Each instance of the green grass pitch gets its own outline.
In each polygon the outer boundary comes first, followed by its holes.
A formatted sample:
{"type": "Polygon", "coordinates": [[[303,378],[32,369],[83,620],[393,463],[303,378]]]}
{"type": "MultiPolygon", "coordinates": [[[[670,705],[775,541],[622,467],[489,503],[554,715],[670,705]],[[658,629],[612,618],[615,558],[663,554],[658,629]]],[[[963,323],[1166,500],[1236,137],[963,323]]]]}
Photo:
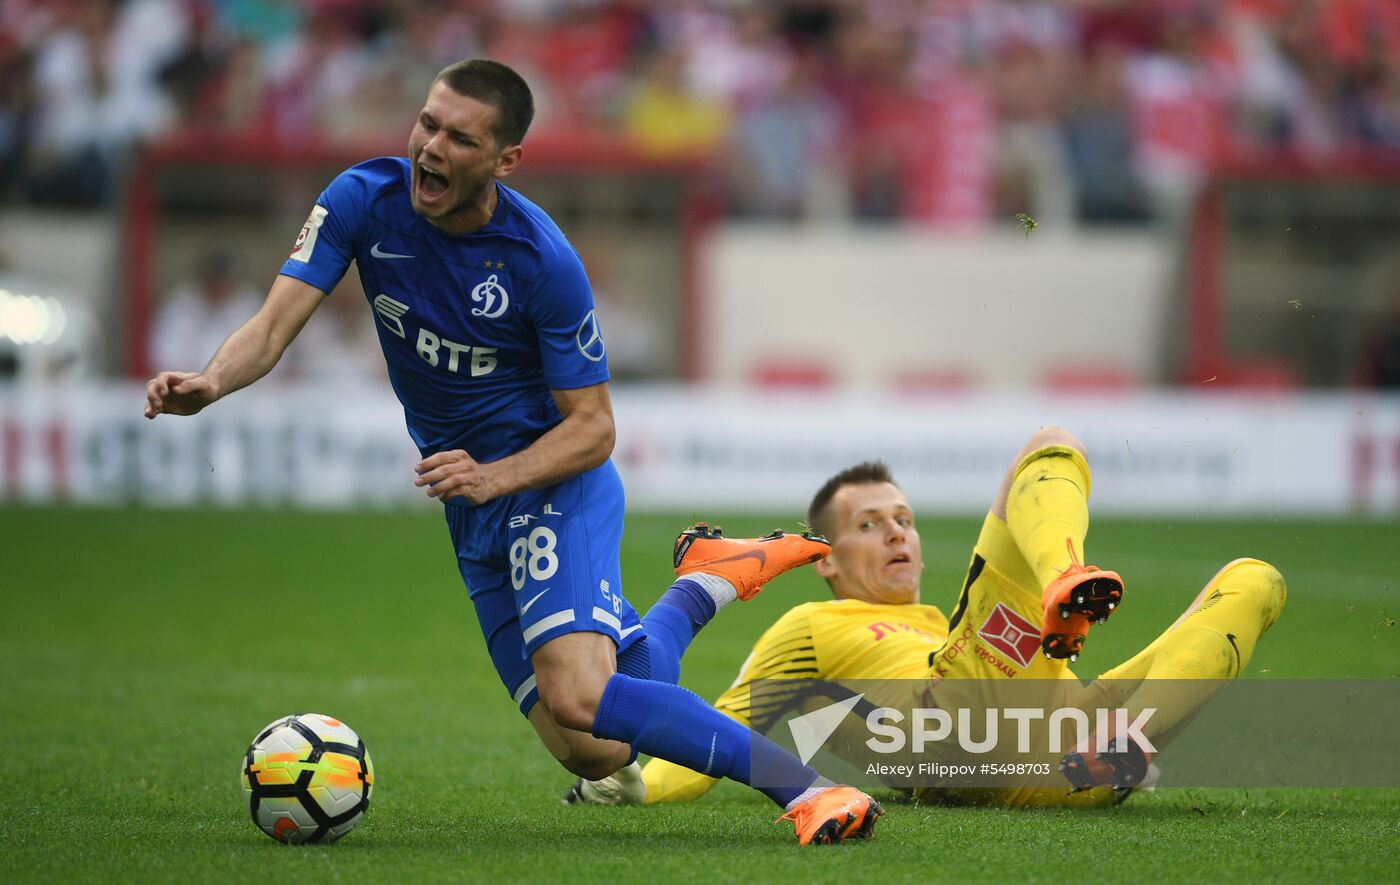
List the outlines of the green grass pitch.
{"type": "MultiPolygon", "coordinates": [[[[1164,790],[1103,812],[932,809],[893,801],[872,842],[801,851],[766,799],[729,783],[690,806],[616,809],[562,807],[557,799],[573,779],[549,758],[496,680],[458,577],[440,515],[429,513],[170,512],[0,508],[0,881],[197,881],[674,880],[795,881],[1194,879],[1391,880],[1400,836],[1400,790],[1164,790]],[[241,754],[258,728],[282,714],[319,711],[343,718],[366,739],[379,774],[373,808],[355,832],[334,846],[279,847],[250,823],[237,781],[241,754]]],[[[1134,521],[1100,518],[1090,535],[1090,560],[1124,572],[1130,589],[1125,606],[1092,640],[1076,669],[1082,674],[1110,667],[1164,629],[1223,561],[1248,554],[1275,562],[1290,582],[1289,608],[1260,646],[1246,677],[1400,677],[1400,550],[1394,523],[1134,521]]],[[[821,582],[809,570],[778,581],[754,602],[728,610],[699,637],[686,661],[685,684],[711,698],[729,683],[756,636],[789,605],[824,595],[821,582]]],[[[669,582],[669,544],[686,517],[633,516],[623,550],[628,594],[643,610],[669,582]]],[[[925,601],[952,607],[978,519],[924,519],[925,601]]],[[[768,530],[782,520],[727,520],[730,535],[768,530]]]]}

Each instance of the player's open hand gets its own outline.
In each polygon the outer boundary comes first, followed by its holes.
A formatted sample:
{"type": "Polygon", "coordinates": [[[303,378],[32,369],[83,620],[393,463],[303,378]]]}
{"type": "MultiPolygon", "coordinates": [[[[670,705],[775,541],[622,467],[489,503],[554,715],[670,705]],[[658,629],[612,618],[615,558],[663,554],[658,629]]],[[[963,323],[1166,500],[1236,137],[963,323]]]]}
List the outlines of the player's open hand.
{"type": "Polygon", "coordinates": [[[159,414],[194,415],[219,397],[217,385],[209,378],[200,373],[165,371],[157,374],[146,386],[147,403],[143,412],[148,419],[153,419],[159,414]]]}
{"type": "Polygon", "coordinates": [[[463,497],[474,504],[481,504],[498,496],[493,474],[488,465],[479,464],[465,451],[460,449],[439,452],[418,463],[415,468],[418,475],[414,485],[424,487],[428,495],[443,501],[456,497],[463,497]]]}

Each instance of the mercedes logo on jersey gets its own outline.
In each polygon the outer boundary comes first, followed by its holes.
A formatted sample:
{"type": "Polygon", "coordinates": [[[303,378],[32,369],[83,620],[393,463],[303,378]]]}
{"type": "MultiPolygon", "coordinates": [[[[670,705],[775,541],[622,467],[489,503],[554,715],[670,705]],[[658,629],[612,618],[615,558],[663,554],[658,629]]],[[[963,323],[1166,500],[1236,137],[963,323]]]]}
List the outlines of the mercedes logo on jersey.
{"type": "Polygon", "coordinates": [[[485,282],[479,284],[472,289],[471,294],[472,301],[478,303],[484,302],[484,307],[474,308],[470,311],[473,316],[487,318],[496,318],[501,316],[506,310],[509,304],[509,295],[503,286],[499,283],[497,274],[491,274],[485,282]]]}
{"type": "Polygon", "coordinates": [[[605,354],[605,348],[598,319],[596,315],[596,310],[590,310],[583,319],[576,334],[576,343],[581,354],[590,361],[597,362],[602,360],[605,354]]]}

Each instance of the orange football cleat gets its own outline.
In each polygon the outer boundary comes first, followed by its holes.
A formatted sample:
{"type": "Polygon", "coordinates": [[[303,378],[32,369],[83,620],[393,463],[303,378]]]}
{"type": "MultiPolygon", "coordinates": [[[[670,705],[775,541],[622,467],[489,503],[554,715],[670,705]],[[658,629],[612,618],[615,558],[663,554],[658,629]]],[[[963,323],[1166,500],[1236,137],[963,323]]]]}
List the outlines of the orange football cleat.
{"type": "Polygon", "coordinates": [[[882,806],[871,797],[854,788],[846,786],[833,786],[794,807],[775,821],[790,820],[794,822],[799,844],[836,844],[847,838],[865,839],[871,837],[876,821],[884,812],[882,806]]]}
{"type": "Polygon", "coordinates": [[[1076,660],[1091,624],[1104,622],[1121,602],[1124,586],[1120,575],[1116,572],[1101,570],[1097,566],[1080,564],[1072,541],[1066,539],[1072,563],[1045,588],[1042,603],[1044,616],[1042,628],[1042,649],[1048,658],[1076,660]]]}
{"type": "Polygon", "coordinates": [[[674,549],[675,573],[680,577],[699,572],[715,575],[728,581],[735,587],[740,600],[748,600],[755,596],[767,582],[793,568],[820,560],[830,552],[830,544],[825,538],[810,532],[794,534],[779,530],[757,539],[725,539],[719,526],[711,527],[704,523],[698,523],[679,534],[674,549]]]}

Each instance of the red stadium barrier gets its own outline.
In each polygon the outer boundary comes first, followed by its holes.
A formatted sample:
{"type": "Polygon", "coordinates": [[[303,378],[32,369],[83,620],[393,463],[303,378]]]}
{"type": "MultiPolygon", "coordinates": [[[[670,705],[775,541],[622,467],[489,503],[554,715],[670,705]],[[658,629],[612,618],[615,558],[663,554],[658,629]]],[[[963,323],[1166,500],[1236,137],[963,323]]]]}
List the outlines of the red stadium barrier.
{"type": "MultiPolygon", "coordinates": [[[[1360,184],[1400,188],[1400,152],[1354,150],[1318,157],[1289,153],[1238,153],[1218,161],[1211,176],[1197,196],[1190,215],[1186,241],[1186,272],[1184,302],[1184,352],[1177,380],[1187,386],[1204,383],[1268,390],[1287,389],[1319,381],[1301,374],[1290,353],[1232,353],[1227,340],[1232,329],[1226,308],[1231,296],[1225,268],[1232,259],[1226,201],[1230,187],[1245,185],[1268,185],[1329,188],[1360,184]]],[[[1298,235],[1281,223],[1274,236],[1298,235]]]]}

